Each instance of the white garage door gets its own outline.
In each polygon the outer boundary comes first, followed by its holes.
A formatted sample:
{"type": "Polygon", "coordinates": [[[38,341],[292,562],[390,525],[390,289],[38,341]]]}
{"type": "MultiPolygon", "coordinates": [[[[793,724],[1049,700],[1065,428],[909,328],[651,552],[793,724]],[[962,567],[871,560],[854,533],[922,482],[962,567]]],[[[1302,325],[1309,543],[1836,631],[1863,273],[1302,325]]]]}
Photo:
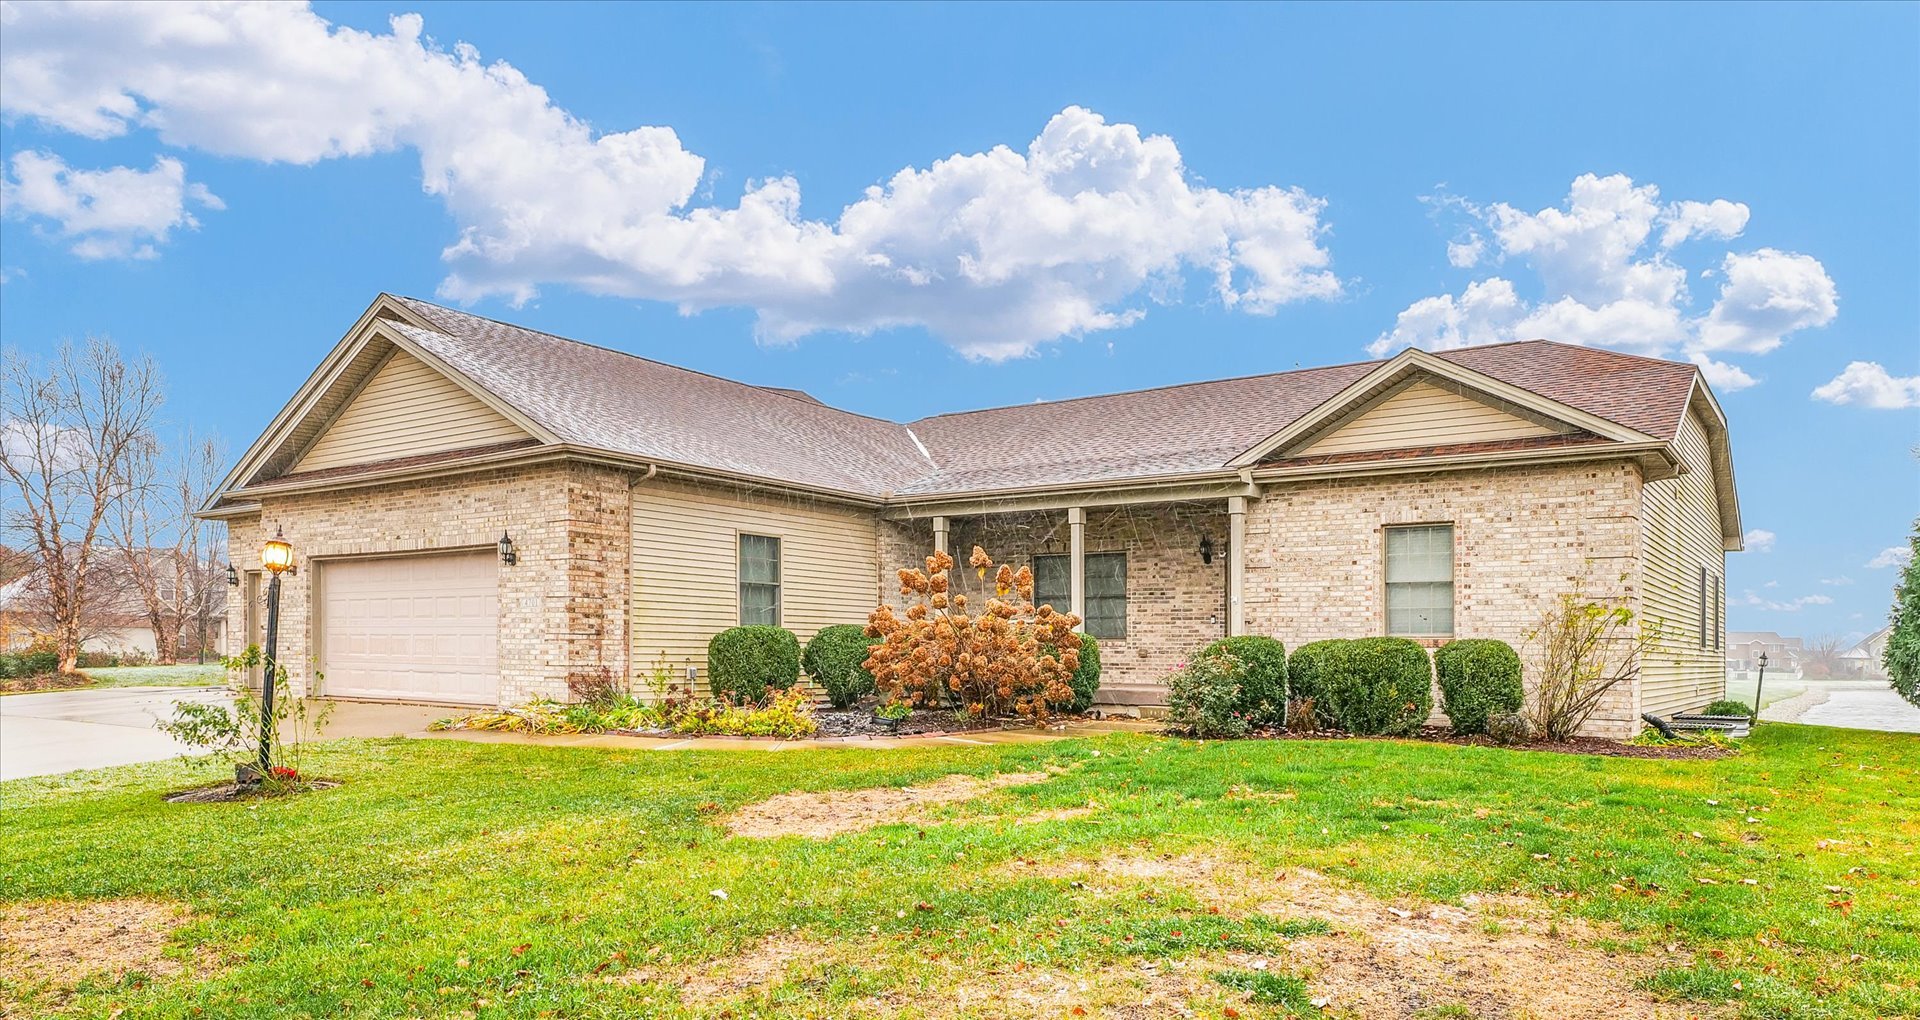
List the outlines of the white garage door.
{"type": "Polygon", "coordinates": [[[331,696],[491,705],[497,703],[499,680],[497,658],[498,587],[496,558],[489,552],[336,561],[320,566],[321,616],[321,662],[325,692],[331,696]]]}

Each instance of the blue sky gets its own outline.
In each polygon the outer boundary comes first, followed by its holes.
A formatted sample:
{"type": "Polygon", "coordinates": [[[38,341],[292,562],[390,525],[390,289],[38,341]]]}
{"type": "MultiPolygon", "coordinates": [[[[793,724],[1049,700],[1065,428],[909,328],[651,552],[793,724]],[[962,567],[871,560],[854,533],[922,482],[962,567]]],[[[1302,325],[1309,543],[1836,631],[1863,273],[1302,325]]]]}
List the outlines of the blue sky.
{"type": "Polygon", "coordinates": [[[1728,567],[1732,626],[1795,633],[1864,632],[1880,625],[1895,572],[1888,560],[1920,506],[1920,185],[1920,7],[1909,6],[700,7],[327,4],[232,14],[153,5],[95,16],[11,6],[0,40],[6,214],[0,224],[0,336],[29,352],[97,332],[157,358],[171,381],[170,416],[243,448],[379,290],[411,294],[747,381],[798,386],[837,406],[889,418],[1363,359],[1378,351],[1540,335],[1704,362],[1731,419],[1746,527],[1764,532],[1728,567]]]}

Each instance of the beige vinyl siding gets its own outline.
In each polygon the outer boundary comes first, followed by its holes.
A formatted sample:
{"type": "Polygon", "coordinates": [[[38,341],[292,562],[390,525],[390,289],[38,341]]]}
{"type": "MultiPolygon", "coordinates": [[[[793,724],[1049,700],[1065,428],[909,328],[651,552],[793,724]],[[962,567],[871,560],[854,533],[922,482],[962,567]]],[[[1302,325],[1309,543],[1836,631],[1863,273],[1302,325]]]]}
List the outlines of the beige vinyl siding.
{"type": "Polygon", "coordinates": [[[1660,635],[1643,665],[1641,681],[1642,710],[1662,715],[1697,709],[1723,696],[1725,688],[1724,610],[1720,593],[1725,564],[1714,479],[1705,425],[1690,411],[1675,441],[1688,472],[1675,478],[1648,483],[1644,488],[1643,618],[1660,625],[1660,635]],[[1709,572],[1707,599],[1708,630],[1703,643],[1701,628],[1701,568],[1709,572]]]}
{"type": "Polygon", "coordinates": [[[1409,386],[1299,451],[1304,454],[1325,454],[1536,437],[1556,434],[1555,430],[1428,382],[1417,382],[1409,386]]]}
{"type": "Polygon", "coordinates": [[[308,471],[494,444],[526,438],[526,432],[442,374],[407,353],[397,353],[384,363],[296,463],[294,471],[308,471]]]}
{"type": "Polygon", "coordinates": [[[835,624],[864,624],[877,602],[877,525],[871,514],[830,504],[675,483],[648,482],[634,489],[632,509],[632,663],[637,676],[644,678],[663,657],[682,683],[688,664],[700,668],[699,690],[705,690],[707,644],[714,634],[738,623],[738,535],[742,533],[780,538],[780,621],[804,643],[822,627],[835,624]]]}

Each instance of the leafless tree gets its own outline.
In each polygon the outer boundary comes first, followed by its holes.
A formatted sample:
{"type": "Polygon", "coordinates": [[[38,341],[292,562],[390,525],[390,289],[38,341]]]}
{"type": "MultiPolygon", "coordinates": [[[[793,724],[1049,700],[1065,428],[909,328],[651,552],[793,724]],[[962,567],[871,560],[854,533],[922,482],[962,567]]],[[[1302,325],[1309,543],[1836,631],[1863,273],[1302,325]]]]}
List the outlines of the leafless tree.
{"type": "Polygon", "coordinates": [[[1833,634],[1822,634],[1805,639],[1800,654],[1800,661],[1803,674],[1810,678],[1831,678],[1841,675],[1846,665],[1840,654],[1846,649],[1841,638],[1833,634]]]}
{"type": "Polygon", "coordinates": [[[65,345],[45,367],[12,349],[0,355],[0,470],[11,484],[0,498],[0,522],[31,558],[45,588],[47,610],[62,671],[71,671],[77,663],[105,519],[139,486],[131,473],[139,457],[153,445],[152,423],[163,398],[158,370],[148,357],[127,363],[110,341],[94,337],[83,346],[65,345]]]}
{"type": "Polygon", "coordinates": [[[128,468],[133,487],[109,517],[109,535],[117,555],[114,567],[124,574],[135,606],[154,636],[156,659],[165,665],[175,662],[190,625],[199,629],[198,647],[204,647],[206,629],[225,573],[212,546],[217,537],[208,524],[193,516],[218,480],[220,457],[217,443],[188,434],[169,452],[149,445],[135,452],[128,468]]]}

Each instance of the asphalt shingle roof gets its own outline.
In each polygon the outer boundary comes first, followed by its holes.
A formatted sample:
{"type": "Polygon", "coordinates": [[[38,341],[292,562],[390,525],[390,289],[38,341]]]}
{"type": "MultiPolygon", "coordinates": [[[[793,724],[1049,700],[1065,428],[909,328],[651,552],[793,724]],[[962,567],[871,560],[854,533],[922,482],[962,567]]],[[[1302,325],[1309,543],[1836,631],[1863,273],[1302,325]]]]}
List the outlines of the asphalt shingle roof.
{"type": "MultiPolygon", "coordinates": [[[[394,324],[396,330],[565,441],[647,459],[874,497],[985,493],[1012,488],[1157,477],[1213,471],[1315,408],[1381,364],[1367,362],[928,417],[905,425],[834,409],[794,390],[745,384],[499,322],[414,299],[399,299],[434,329],[394,324]]],[[[1438,357],[1666,441],[1677,433],[1697,370],[1694,366],[1545,341],[1526,341],[1442,352],[1438,357]]]]}

